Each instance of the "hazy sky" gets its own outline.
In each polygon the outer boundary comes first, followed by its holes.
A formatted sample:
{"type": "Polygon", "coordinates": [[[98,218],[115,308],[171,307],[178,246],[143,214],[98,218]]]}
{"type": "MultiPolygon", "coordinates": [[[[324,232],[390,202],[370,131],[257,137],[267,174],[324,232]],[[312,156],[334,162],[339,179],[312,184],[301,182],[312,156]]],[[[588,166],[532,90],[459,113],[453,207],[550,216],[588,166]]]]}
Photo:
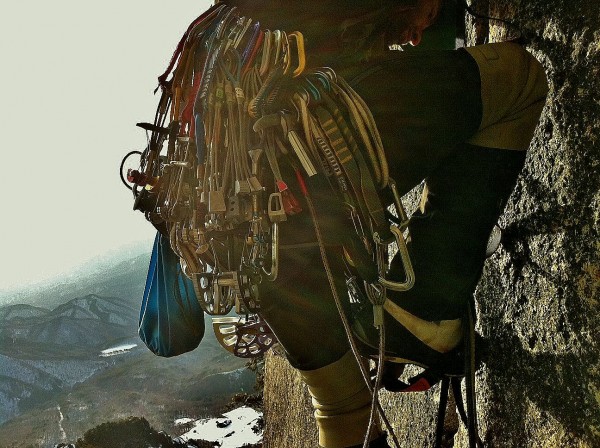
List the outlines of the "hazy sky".
{"type": "Polygon", "coordinates": [[[0,22],[1,85],[0,122],[2,127],[0,177],[1,210],[0,255],[0,289],[43,279],[68,270],[97,255],[135,241],[148,240],[149,247],[155,232],[139,212],[132,212],[132,198],[119,179],[118,169],[122,156],[128,151],[145,147],[145,133],[134,126],[137,121],[152,121],[158,97],[153,95],[157,77],[164,69],[178,41],[190,22],[210,5],[208,0],[106,0],[99,2],[60,0],[46,2],[38,1],[13,2],[4,8],[0,22]]]}

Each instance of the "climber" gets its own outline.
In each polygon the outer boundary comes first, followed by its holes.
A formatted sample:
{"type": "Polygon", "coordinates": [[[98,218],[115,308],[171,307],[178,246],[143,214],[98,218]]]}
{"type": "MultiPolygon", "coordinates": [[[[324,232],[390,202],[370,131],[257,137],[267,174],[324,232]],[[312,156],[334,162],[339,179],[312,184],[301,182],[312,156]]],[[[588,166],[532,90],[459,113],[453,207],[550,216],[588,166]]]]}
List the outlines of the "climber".
{"type": "MultiPolygon", "coordinates": [[[[446,51],[390,51],[389,45],[420,45],[426,29],[447,10],[449,3],[442,0],[297,2],[280,0],[225,0],[226,5],[237,6],[241,14],[259,21],[264,28],[299,30],[306,36],[308,61],[311,67],[329,66],[346,79],[370,107],[381,135],[392,177],[402,195],[426,180],[420,207],[410,220],[410,252],[417,282],[409,292],[389,292],[385,307],[387,353],[390,358],[411,356],[424,364],[435,363],[438,355],[451,352],[463,338],[460,322],[482,271],[488,237],[516,183],[546,98],[547,84],[542,65],[516,43],[500,43],[446,51]]],[[[293,366],[299,370],[312,395],[321,447],[334,448],[361,446],[368,425],[371,396],[351,353],[322,268],[319,250],[309,222],[301,214],[282,230],[279,279],[275,283],[264,282],[261,286],[262,313],[274,331],[293,366]]],[[[339,291],[346,291],[344,258],[334,236],[326,243],[339,291]]],[[[370,315],[355,325],[356,335],[366,348],[376,348],[370,315]]],[[[320,189],[318,179],[311,181],[314,201],[322,210],[336,210],[328,200],[327,188],[320,189]]],[[[329,225],[324,226],[325,239],[351,224],[339,220],[332,211],[329,225]]],[[[386,447],[385,435],[378,427],[372,434],[371,447],[386,447]]],[[[391,276],[403,276],[397,260],[392,261],[391,276]]]]}

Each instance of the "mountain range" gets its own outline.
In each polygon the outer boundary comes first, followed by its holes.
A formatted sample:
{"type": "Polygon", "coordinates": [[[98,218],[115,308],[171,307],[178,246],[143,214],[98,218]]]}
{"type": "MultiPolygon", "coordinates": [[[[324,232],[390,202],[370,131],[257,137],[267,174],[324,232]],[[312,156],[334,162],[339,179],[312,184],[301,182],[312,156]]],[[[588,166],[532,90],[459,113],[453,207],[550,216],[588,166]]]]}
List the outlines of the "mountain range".
{"type": "Polygon", "coordinates": [[[200,347],[190,353],[167,359],[154,356],[137,337],[137,321],[149,256],[137,255],[130,259],[107,264],[103,270],[91,270],[69,282],[28,289],[19,296],[23,303],[5,299],[0,309],[0,447],[51,447],[60,442],[76,440],[85,430],[111,420],[133,416],[143,416],[156,428],[176,434],[178,429],[174,423],[177,418],[195,418],[208,417],[218,413],[235,392],[252,393],[256,375],[245,367],[245,361],[234,357],[221,348],[210,330],[212,324],[206,322],[207,331],[200,347]]]}
{"type": "Polygon", "coordinates": [[[7,305],[26,304],[51,309],[61,305],[73,299],[93,294],[105,297],[117,297],[134,306],[138,306],[148,268],[152,243],[143,242],[117,249],[103,256],[90,261],[71,271],[47,280],[25,285],[15,288],[0,290],[0,307],[7,305]]]}

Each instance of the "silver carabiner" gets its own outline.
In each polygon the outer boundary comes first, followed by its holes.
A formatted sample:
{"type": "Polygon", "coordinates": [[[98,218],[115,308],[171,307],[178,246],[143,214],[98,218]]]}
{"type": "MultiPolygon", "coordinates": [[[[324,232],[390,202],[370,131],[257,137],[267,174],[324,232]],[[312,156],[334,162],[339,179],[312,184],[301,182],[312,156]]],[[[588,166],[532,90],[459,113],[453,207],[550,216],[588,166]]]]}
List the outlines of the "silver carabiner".
{"type": "Polygon", "coordinates": [[[389,186],[393,196],[394,202],[394,206],[400,220],[400,228],[402,231],[406,229],[408,225],[409,219],[405,210],[395,182],[391,177],[388,181],[388,186],[389,186]]]}
{"type": "MultiPolygon", "coordinates": [[[[408,251],[408,250],[402,231],[397,227],[391,224],[390,230],[394,236],[400,254],[403,267],[405,274],[405,282],[397,282],[386,279],[383,266],[379,266],[380,270],[378,283],[387,289],[395,291],[406,291],[410,289],[414,286],[415,279],[414,272],[408,251]]],[[[381,245],[385,244],[381,239],[378,233],[374,233],[373,237],[376,244],[381,245]]]]}
{"type": "Polygon", "coordinates": [[[262,270],[266,277],[268,281],[274,282],[278,276],[278,263],[279,241],[279,231],[277,222],[273,222],[271,225],[272,230],[271,243],[271,270],[269,273],[263,266],[262,270]]]}

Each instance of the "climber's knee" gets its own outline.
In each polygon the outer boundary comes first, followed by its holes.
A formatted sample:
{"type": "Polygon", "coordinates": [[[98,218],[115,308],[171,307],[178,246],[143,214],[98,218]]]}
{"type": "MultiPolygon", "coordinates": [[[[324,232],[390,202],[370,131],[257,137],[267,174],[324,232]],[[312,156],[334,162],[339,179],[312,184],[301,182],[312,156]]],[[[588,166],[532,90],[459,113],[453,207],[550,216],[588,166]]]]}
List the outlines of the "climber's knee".
{"type": "MultiPolygon", "coordinates": [[[[367,387],[355,358],[349,351],[339,360],[322,368],[318,369],[300,372],[310,392],[315,410],[315,416],[319,432],[319,445],[328,448],[339,448],[351,446],[362,443],[368,427],[370,415],[371,394],[367,387]]],[[[373,437],[378,436],[378,431],[374,431],[373,437]]]]}
{"type": "Polygon", "coordinates": [[[529,53],[517,44],[505,42],[471,47],[466,49],[475,60],[480,70],[483,111],[482,121],[479,130],[468,142],[475,145],[494,148],[524,150],[528,148],[545,102],[548,89],[546,76],[542,65],[529,53]]]}

